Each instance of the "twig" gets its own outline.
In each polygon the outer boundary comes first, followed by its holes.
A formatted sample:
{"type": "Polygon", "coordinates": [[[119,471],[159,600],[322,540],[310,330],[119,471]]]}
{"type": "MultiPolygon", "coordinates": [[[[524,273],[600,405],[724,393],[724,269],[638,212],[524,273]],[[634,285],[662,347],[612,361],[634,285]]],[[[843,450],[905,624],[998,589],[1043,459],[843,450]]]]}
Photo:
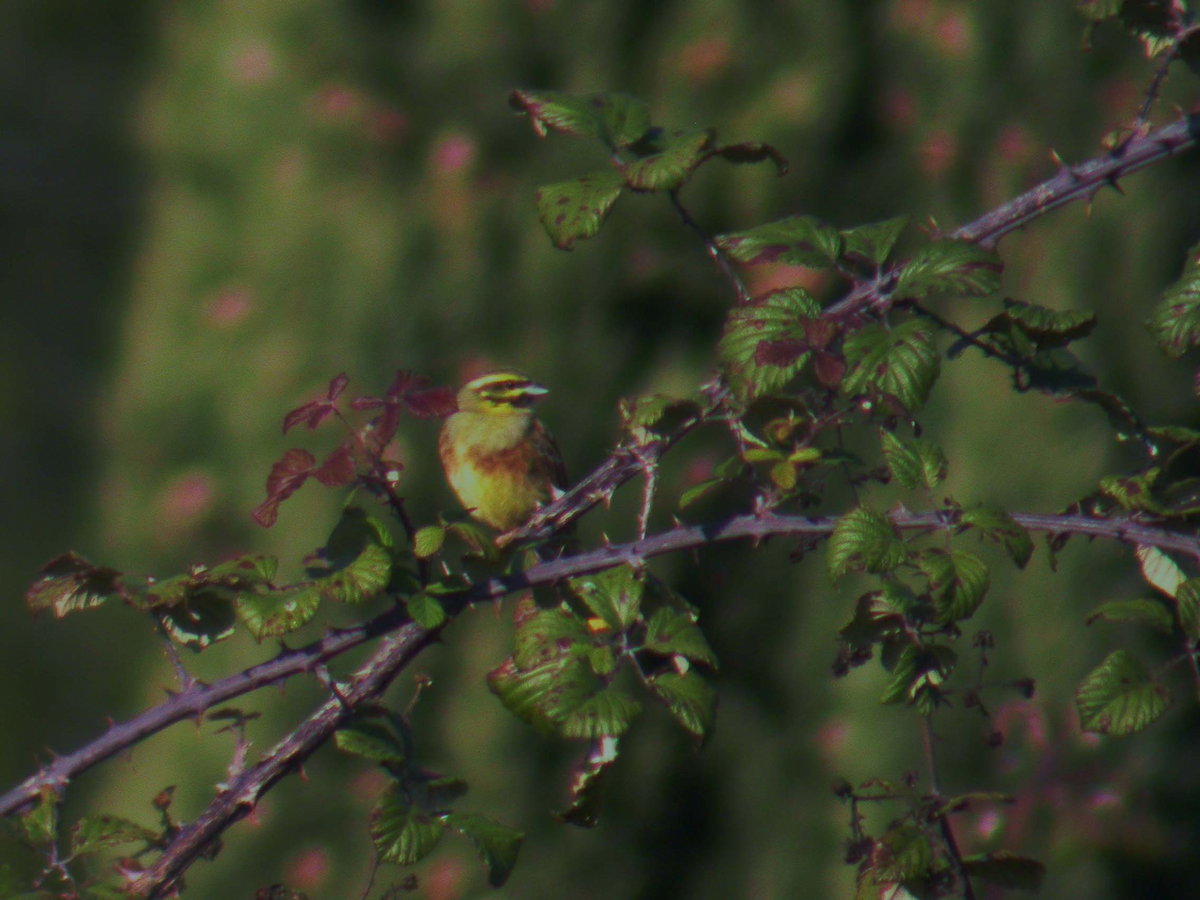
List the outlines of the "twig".
{"type": "MultiPolygon", "coordinates": [[[[1065,167],[1054,177],[948,235],[952,239],[973,242],[991,248],[1004,236],[1054,209],[1074,201],[1089,198],[1106,185],[1115,185],[1119,179],[1160,160],[1191,148],[1200,140],[1200,114],[1194,113],[1144,136],[1134,138],[1117,150],[1070,168],[1065,167]]],[[[822,317],[845,320],[853,318],[867,308],[884,309],[892,303],[885,292],[894,284],[897,267],[891,267],[880,277],[861,285],[823,311],[822,317]]]]}
{"type": "Polygon", "coordinates": [[[700,237],[708,254],[734,289],[739,304],[749,303],[751,298],[743,283],[733,268],[731,263],[711,236],[690,214],[680,201],[678,195],[678,189],[668,191],[669,198],[684,224],[700,237]]]}

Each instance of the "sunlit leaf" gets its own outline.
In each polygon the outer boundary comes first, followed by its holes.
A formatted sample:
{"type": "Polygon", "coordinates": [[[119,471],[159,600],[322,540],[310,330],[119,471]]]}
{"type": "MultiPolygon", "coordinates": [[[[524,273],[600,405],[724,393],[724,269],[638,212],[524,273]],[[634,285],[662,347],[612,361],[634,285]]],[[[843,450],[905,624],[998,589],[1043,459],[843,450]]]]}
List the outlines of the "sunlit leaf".
{"type": "Polygon", "coordinates": [[[340,728],[334,734],[335,746],[342,752],[377,762],[399,764],[404,762],[405,754],[399,738],[382,722],[358,719],[340,728]]]}
{"type": "Polygon", "coordinates": [[[848,397],[875,392],[895,396],[908,411],[914,412],[924,404],[940,370],[940,356],[933,338],[933,327],[923,320],[910,319],[890,329],[874,322],[847,336],[843,347],[849,370],[841,382],[842,393],[848,397]]]}
{"type": "Polygon", "coordinates": [[[383,861],[401,865],[411,865],[428,855],[440,840],[445,827],[438,817],[411,807],[400,785],[394,785],[379,798],[370,816],[369,831],[379,857],[383,861]]]}
{"type": "Polygon", "coordinates": [[[716,668],[716,658],[701,630],[689,613],[661,606],[651,617],[647,625],[644,648],[665,655],[680,655],[692,661],[716,668]]]}
{"type": "Polygon", "coordinates": [[[1135,599],[1110,601],[1095,608],[1086,619],[1086,624],[1090,625],[1097,621],[1114,622],[1131,622],[1145,624],[1165,633],[1171,633],[1175,623],[1171,612],[1164,603],[1152,598],[1133,598],[1135,599]]]}
{"type": "Polygon", "coordinates": [[[596,573],[569,579],[568,586],[587,606],[591,611],[602,618],[614,629],[625,629],[638,617],[644,589],[642,577],[628,564],[596,573]]]}
{"type": "Polygon", "coordinates": [[[42,569],[38,579],[25,594],[26,603],[34,614],[52,608],[56,617],[61,618],[71,612],[95,607],[114,597],[123,599],[128,595],[121,581],[121,573],[114,569],[94,566],[86,560],[72,552],[49,561],[42,569]]]}
{"type": "Polygon", "coordinates": [[[884,263],[908,221],[908,216],[900,216],[892,219],[844,230],[841,233],[844,239],[844,255],[848,258],[860,260],[877,267],[884,263]]]}
{"type": "Polygon", "coordinates": [[[895,299],[910,298],[920,300],[935,292],[969,297],[986,296],[998,291],[1003,264],[995,253],[976,244],[948,239],[931,242],[922,247],[904,264],[892,294],[895,299]]]}
{"type": "Polygon", "coordinates": [[[844,241],[842,235],[835,229],[810,216],[799,215],[790,217],[742,231],[716,236],[716,242],[727,255],[733,259],[750,264],[778,263],[819,268],[824,268],[835,264],[842,254],[844,241]]]}
{"type": "Polygon", "coordinates": [[[896,530],[888,518],[865,507],[859,507],[840,517],[835,525],[828,544],[827,563],[832,578],[836,581],[849,571],[887,572],[904,562],[907,554],[904,544],[899,540],[896,530]]]}
{"type": "Polygon", "coordinates": [[[613,149],[620,149],[636,142],[645,135],[650,125],[649,109],[644,102],[627,94],[617,93],[571,93],[547,91],[514,90],[509,97],[510,107],[528,115],[537,134],[543,138],[550,129],[571,135],[597,137],[613,149]]]}
{"type": "Polygon", "coordinates": [[[1022,568],[1028,563],[1033,551],[1033,544],[1027,530],[1012,518],[1008,512],[997,506],[990,504],[982,504],[961,511],[958,524],[978,529],[982,535],[1004,546],[1018,567],[1022,568]]]}
{"type": "Polygon", "coordinates": [[[1166,292],[1145,323],[1160,347],[1169,356],[1176,359],[1189,349],[1200,344],[1200,243],[1190,248],[1183,275],[1166,292]]]}
{"type": "Polygon", "coordinates": [[[705,159],[712,144],[714,133],[710,128],[697,131],[675,131],[656,141],[661,147],[661,151],[629,163],[624,168],[625,181],[631,188],[641,191],[653,191],[674,190],[686,183],[694,169],[705,159]]]}
{"type": "Polygon", "coordinates": [[[244,591],[238,595],[236,603],[237,614],[257,641],[270,636],[277,637],[295,631],[311,620],[319,609],[322,593],[314,586],[305,586],[290,591],[256,593],[244,591]]]}
{"type": "Polygon", "coordinates": [[[771,292],[743,305],[734,307],[727,318],[718,347],[718,357],[732,386],[742,401],[747,402],[764,393],[784,387],[800,370],[811,355],[802,348],[807,346],[807,336],[803,324],[805,318],[818,316],[821,308],[803,288],[793,287],[771,292]],[[763,342],[796,341],[799,350],[784,364],[760,360],[758,351],[763,342]]]}
{"type": "Polygon", "coordinates": [[[572,180],[542,186],[536,189],[535,196],[540,221],[554,244],[561,249],[571,249],[576,241],[592,237],[598,233],[626,184],[621,173],[614,169],[602,169],[572,180]]]}

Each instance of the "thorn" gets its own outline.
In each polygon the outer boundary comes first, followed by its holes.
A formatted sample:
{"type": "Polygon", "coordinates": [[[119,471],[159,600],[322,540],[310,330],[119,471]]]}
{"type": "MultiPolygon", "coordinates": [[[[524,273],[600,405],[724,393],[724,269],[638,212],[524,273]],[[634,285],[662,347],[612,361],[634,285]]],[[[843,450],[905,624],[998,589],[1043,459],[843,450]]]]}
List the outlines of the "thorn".
{"type": "Polygon", "coordinates": [[[605,548],[611,546],[611,542],[606,532],[602,532],[601,536],[602,544],[605,548]]]}
{"type": "Polygon", "coordinates": [[[671,518],[672,524],[674,528],[681,528],[685,527],[684,524],[677,514],[672,514],[671,518]]]}
{"type": "Polygon", "coordinates": [[[1107,183],[1122,196],[1125,196],[1125,192],[1118,182],[1118,176],[1114,174],[1107,179],[1107,183]]]}

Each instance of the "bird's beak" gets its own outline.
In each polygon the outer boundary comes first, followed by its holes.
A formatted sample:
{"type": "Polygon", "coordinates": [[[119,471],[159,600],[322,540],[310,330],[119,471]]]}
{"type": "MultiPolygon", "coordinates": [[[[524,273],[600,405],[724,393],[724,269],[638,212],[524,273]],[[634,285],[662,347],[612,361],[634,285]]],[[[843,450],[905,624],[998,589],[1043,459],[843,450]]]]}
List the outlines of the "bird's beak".
{"type": "Polygon", "coordinates": [[[550,392],[547,388],[535,383],[526,386],[521,389],[523,393],[536,397],[544,396],[550,392]]]}

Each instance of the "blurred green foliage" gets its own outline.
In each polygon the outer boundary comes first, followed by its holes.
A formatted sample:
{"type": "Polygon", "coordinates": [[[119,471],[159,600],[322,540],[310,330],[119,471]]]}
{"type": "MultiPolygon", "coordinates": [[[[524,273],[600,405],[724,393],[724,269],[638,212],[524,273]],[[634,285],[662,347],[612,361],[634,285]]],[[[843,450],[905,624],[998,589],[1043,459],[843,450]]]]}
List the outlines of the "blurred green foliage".
{"type": "MultiPolygon", "coordinates": [[[[151,628],[115,606],[62,622],[29,619],[17,599],[44,560],[72,548],[103,564],[159,576],[242,552],[279,553],[285,570],[328,536],[341,497],[312,485],[288,502],[271,532],[250,520],[272,460],[297,439],[280,437],[281,416],[345,370],[360,393],[379,392],[399,367],[452,383],[485,364],[515,364],[555,389],[542,408],[576,474],[602,459],[616,435],[618,397],[651,390],[686,396],[709,372],[731,292],[663,198],[622,197],[602,234],[567,254],[552,247],[536,217],[533,189],[605,164],[586,142],[537,139],[504,103],[511,87],[626,91],[646,100],[657,123],[718,128],[723,141],[768,140],[793,163],[784,179],[765,166],[705,166],[682,193],[690,211],[711,232],[733,231],[798,212],[847,227],[907,213],[953,227],[1052,173],[1051,146],[1069,161],[1097,154],[1100,134],[1134,115],[1151,70],[1131,38],[1105,29],[1080,53],[1082,22],[1067,0],[850,0],[840,3],[523,0],[189,2],[157,6],[10,0],[0,10],[0,187],[8,248],[0,275],[0,450],[6,487],[0,652],[6,661],[0,777],[6,787],[28,773],[46,746],[68,749],[158,700],[174,678],[151,628]]],[[[654,568],[695,605],[722,666],[717,736],[698,754],[662,714],[633,729],[598,828],[586,833],[558,824],[570,754],[504,713],[483,678],[510,650],[509,616],[466,615],[416,667],[434,678],[413,715],[420,751],[432,767],[467,778],[470,805],[530,833],[508,891],[526,897],[850,896],[854,871],[843,863],[847,813],[830,790],[836,777],[899,776],[921,762],[910,713],[877,704],[885,675],[867,668],[833,680],[834,633],[851,615],[855,577],[834,591],[819,559],[790,564],[785,546],[724,546],[654,568]]],[[[1114,644],[1112,626],[1082,627],[1090,607],[1142,591],[1129,553],[1075,540],[1051,575],[1043,547],[1023,574],[996,566],[990,598],[975,621],[996,633],[996,677],[1036,677],[1037,698],[996,704],[1005,745],[990,750],[977,712],[954,709],[945,718],[943,788],[1016,790],[1016,807],[964,816],[961,841],[972,851],[999,845],[1038,854],[1051,867],[1045,896],[1144,897],[1182,877],[1200,833],[1195,765],[1200,717],[1191,705],[1133,740],[1096,742],[1078,732],[1071,690],[1114,644]]],[[[1140,323],[1200,232],[1193,156],[1154,167],[1085,209],[1068,207],[1003,243],[1005,293],[1021,300],[1100,316],[1082,352],[1104,386],[1122,392],[1152,423],[1200,424],[1184,364],[1160,357],[1140,323]]],[[[1006,372],[970,353],[944,366],[924,422],[949,457],[948,491],[965,503],[987,500],[1025,511],[1057,511],[1127,459],[1097,410],[1009,392],[1006,372]]],[[[190,898],[246,896],[280,880],[317,897],[358,896],[369,874],[366,814],[382,784],[327,748],[227,835],[223,854],[189,872],[190,898]]],[[[178,783],[174,812],[186,821],[205,805],[233,750],[230,740],[181,724],[78,781],[67,814],[107,809],[149,824],[153,794],[178,783]]],[[[436,466],[434,424],[409,421],[401,431],[402,489],[419,524],[454,504],[436,466]]],[[[422,897],[451,898],[490,892],[469,847],[446,846],[418,869],[422,897]]],[[[265,713],[247,732],[261,750],[322,696],[318,686],[299,682],[240,704],[265,713]]],[[[699,438],[666,461],[662,511],[722,458],[719,440],[699,438]]],[[[202,678],[214,678],[274,652],[241,636],[184,661],[202,678]]],[[[630,535],[636,487],[584,528],[584,537],[630,535]]],[[[971,329],[995,312],[963,299],[938,310],[971,329]]],[[[749,271],[756,292],[798,277],[784,268],[749,271]]],[[[1165,94],[1187,105],[1195,87],[1176,75],[1165,94]]],[[[319,435],[307,444],[318,456],[338,439],[319,435]]],[[[376,891],[406,873],[386,869],[376,891]]]]}

